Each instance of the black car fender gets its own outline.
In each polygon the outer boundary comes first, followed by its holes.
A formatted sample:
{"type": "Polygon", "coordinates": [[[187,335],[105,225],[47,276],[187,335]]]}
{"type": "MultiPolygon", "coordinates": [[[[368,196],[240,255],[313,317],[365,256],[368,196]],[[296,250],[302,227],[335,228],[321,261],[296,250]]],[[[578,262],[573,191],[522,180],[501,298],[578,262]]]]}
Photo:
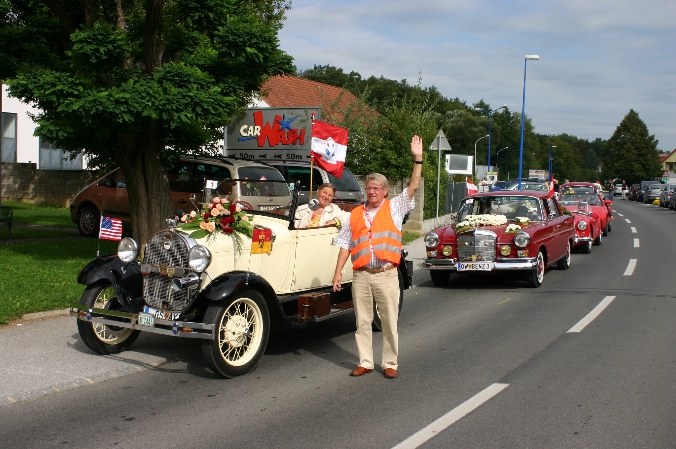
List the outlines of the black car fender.
{"type": "Polygon", "coordinates": [[[223,274],[212,280],[200,293],[200,297],[208,299],[210,301],[224,301],[237,292],[245,288],[251,288],[256,290],[261,293],[267,303],[268,309],[272,317],[277,318],[283,318],[284,314],[277,296],[271,285],[261,275],[248,271],[233,271],[223,274]]]}
{"type": "Polygon", "coordinates": [[[84,285],[90,285],[102,280],[106,280],[110,282],[115,290],[116,296],[122,305],[126,305],[132,299],[141,297],[143,289],[143,278],[140,270],[140,266],[136,263],[128,263],[124,262],[116,255],[107,255],[97,258],[88,263],[79,273],[77,279],[78,283],[84,285]]]}

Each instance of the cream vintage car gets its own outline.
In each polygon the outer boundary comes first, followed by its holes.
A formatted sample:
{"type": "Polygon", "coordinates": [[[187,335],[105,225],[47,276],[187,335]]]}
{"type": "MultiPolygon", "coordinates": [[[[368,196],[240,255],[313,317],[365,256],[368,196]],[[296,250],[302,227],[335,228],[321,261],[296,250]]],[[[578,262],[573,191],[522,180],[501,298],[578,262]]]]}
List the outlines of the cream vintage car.
{"type": "MultiPolygon", "coordinates": [[[[78,307],[71,308],[71,315],[76,317],[80,337],[89,348],[100,354],[116,353],[129,348],[141,331],[177,337],[201,339],[203,355],[212,368],[225,377],[243,375],[253,370],[264,353],[272,324],[296,328],[302,328],[352,311],[350,287],[353,276],[349,260],[343,274],[344,290],[339,293],[332,293],[332,280],[339,248],[331,243],[339,231],[335,226],[295,230],[292,219],[298,199],[295,194],[291,206],[272,211],[240,210],[235,201],[227,206],[233,211],[224,218],[253,224],[257,230],[254,239],[237,232],[196,232],[191,224],[172,226],[152,236],[146,244],[141,258],[138,244],[129,237],[120,242],[117,254],[98,258],[88,264],[78,276],[78,282],[87,286],[78,307]],[[316,311],[308,297],[317,299],[316,311]]],[[[411,286],[412,262],[406,260],[403,250],[399,273],[401,290],[399,307],[401,308],[404,290],[411,286]]],[[[205,188],[203,196],[211,201],[215,191],[205,188]]],[[[373,328],[378,329],[380,324],[376,309],[373,328]]]]}

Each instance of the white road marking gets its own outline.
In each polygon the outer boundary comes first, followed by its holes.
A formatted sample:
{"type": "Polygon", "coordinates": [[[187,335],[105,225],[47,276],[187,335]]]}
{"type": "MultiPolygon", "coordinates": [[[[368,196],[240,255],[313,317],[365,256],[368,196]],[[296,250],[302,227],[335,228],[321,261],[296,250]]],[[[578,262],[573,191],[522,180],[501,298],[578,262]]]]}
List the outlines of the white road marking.
{"type": "Polygon", "coordinates": [[[634,248],[636,248],[640,247],[639,239],[635,238],[634,241],[634,248]]]}
{"type": "Polygon", "coordinates": [[[629,219],[625,219],[625,220],[627,223],[631,223],[631,222],[629,219]]]}
{"type": "Polygon", "coordinates": [[[603,311],[617,296],[606,296],[600,303],[581,320],[565,333],[576,333],[580,332],[589,324],[603,312],[603,311]]]}
{"type": "Polygon", "coordinates": [[[394,447],[393,449],[413,449],[418,447],[444,430],[498,394],[510,385],[508,384],[495,383],[485,389],[452,410],[394,447]]]}
{"type": "Polygon", "coordinates": [[[637,259],[630,259],[630,260],[626,269],[623,275],[626,276],[631,276],[636,266],[637,259]]]}
{"type": "Polygon", "coordinates": [[[635,227],[631,227],[632,234],[633,232],[634,234],[638,232],[637,231],[635,227]]]}
{"type": "Polygon", "coordinates": [[[12,403],[16,403],[18,401],[12,397],[8,396],[6,396],[7,400],[12,403]]]}
{"type": "Polygon", "coordinates": [[[617,213],[618,216],[623,217],[623,214],[617,213]]]}

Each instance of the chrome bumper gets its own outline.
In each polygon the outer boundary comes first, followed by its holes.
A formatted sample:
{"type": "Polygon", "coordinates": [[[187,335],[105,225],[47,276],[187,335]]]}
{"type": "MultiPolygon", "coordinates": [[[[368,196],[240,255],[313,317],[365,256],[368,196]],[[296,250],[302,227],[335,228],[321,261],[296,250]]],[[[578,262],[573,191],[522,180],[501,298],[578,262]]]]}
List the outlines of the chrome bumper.
{"type": "MultiPolygon", "coordinates": [[[[511,258],[509,259],[499,259],[495,261],[493,270],[522,270],[535,268],[537,264],[537,258],[511,258]]],[[[456,265],[457,263],[457,259],[441,259],[427,258],[423,260],[422,267],[423,268],[431,270],[444,270],[457,271],[456,265]]]]}
{"type": "Polygon", "coordinates": [[[590,237],[581,237],[575,236],[574,239],[574,245],[578,245],[580,243],[585,243],[593,241],[594,240],[590,237]]]}
{"type": "Polygon", "coordinates": [[[125,312],[93,308],[81,309],[74,307],[70,309],[70,315],[82,321],[132,329],[141,331],[185,338],[214,339],[214,326],[210,324],[177,321],[154,318],[154,326],[141,325],[138,321],[138,314],[133,314],[125,312]]]}

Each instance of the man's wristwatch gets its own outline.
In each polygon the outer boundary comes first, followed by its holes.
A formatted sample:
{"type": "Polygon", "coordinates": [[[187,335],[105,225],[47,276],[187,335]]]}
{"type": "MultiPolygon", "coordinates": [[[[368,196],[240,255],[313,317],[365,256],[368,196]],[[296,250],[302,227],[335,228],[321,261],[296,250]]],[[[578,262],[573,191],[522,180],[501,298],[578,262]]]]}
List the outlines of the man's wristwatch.
{"type": "Polygon", "coordinates": [[[414,163],[417,164],[421,164],[421,165],[423,164],[423,160],[414,160],[414,163]]]}

